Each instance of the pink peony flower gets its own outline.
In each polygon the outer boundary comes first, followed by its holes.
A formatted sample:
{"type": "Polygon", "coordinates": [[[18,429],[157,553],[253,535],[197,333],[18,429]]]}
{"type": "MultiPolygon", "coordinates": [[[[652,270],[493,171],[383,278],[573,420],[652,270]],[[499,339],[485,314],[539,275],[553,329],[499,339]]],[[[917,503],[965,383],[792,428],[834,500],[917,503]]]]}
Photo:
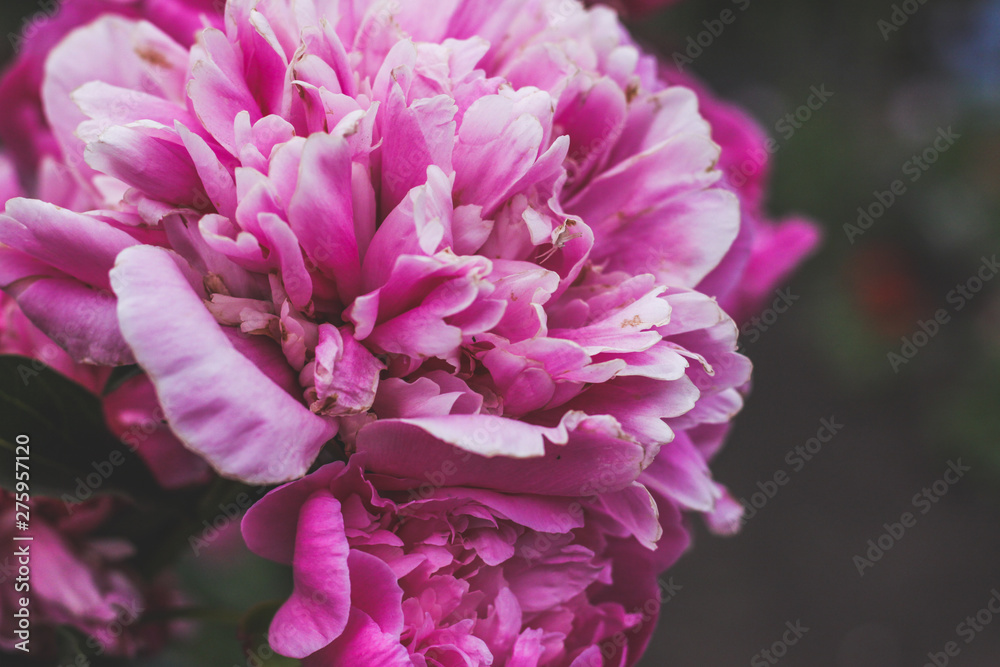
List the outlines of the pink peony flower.
{"type": "Polygon", "coordinates": [[[0,490],[0,561],[3,583],[0,587],[0,647],[10,651],[27,638],[31,654],[40,658],[52,657],[56,647],[55,632],[60,625],[68,625],[88,635],[87,650],[110,656],[133,656],[153,650],[162,640],[162,630],[138,622],[143,613],[151,606],[156,594],[123,564],[133,551],[131,544],[119,539],[97,537],[95,533],[115,511],[115,502],[107,497],[80,504],[70,513],[61,501],[37,498],[30,501],[30,533],[32,542],[15,542],[15,495],[0,490]],[[18,636],[18,621],[14,615],[27,591],[16,587],[21,560],[18,550],[27,544],[30,552],[30,632],[18,636]]]}
{"type": "Polygon", "coordinates": [[[49,122],[72,173],[98,204],[84,215],[37,200],[11,199],[0,222],[1,282],[31,319],[79,360],[111,365],[138,361],[148,373],[173,432],[223,474],[252,482],[278,482],[303,475],[324,444],[335,436],[346,453],[366,452],[369,470],[423,481],[434,478],[458,450],[476,455],[441,483],[512,491],[575,496],[627,488],[657,456],[657,492],[687,508],[711,511],[723,495],[684,429],[723,424],[739,409],[750,363],[735,353],[736,328],[711,298],[693,290],[725,257],[740,228],[737,197],[716,184],[718,151],[690,89],[660,82],[655,61],[632,44],[611,11],[566,2],[507,1],[488,8],[473,2],[426,7],[376,2],[339,14],[315,4],[229,2],[225,32],[209,27],[190,50],[149,23],[105,15],[57,43],[48,58],[42,97],[49,122]]]}
{"type": "Polygon", "coordinates": [[[394,478],[364,474],[354,459],[349,464],[333,463],[305,478],[275,490],[251,508],[243,522],[244,538],[255,553],[293,567],[295,591],[274,616],[268,640],[279,653],[303,659],[304,666],[377,664],[381,667],[445,665],[571,666],[632,665],[639,658],[654,624],[661,598],[647,557],[631,558],[630,543],[659,541],[661,562],[674,560],[688,543],[676,512],[670,517],[671,531],[659,540],[659,527],[648,511],[649,495],[637,484],[603,498],[581,500],[524,494],[512,496],[482,489],[448,488],[420,494],[394,478]]]}
{"type": "Polygon", "coordinates": [[[809,246],[808,229],[797,237],[760,221],[761,183],[724,181],[722,172],[759,139],[752,125],[688,85],[667,84],[655,59],[634,46],[612,11],[563,0],[329,3],[324,0],[229,0],[224,18],[195,0],[161,2],[68,0],[47,30],[33,36],[0,87],[11,102],[0,115],[17,168],[1,163],[0,286],[18,302],[7,327],[63,349],[59,370],[106,377],[107,367],[138,362],[145,371],[104,400],[107,421],[123,440],[155,424],[138,449],[165,487],[203,480],[206,462],[223,475],[259,484],[301,478],[329,442],[349,458],[275,491],[253,509],[244,524],[246,540],[260,555],[294,565],[296,590],[271,627],[275,647],[310,664],[635,664],[656,622],[656,577],[688,544],[681,511],[704,512],[714,531],[735,531],[741,510],[708,471],[749,380],[750,363],[736,352],[737,328],[727,311],[742,318],[801,255],[784,247],[787,238],[809,246]]]}

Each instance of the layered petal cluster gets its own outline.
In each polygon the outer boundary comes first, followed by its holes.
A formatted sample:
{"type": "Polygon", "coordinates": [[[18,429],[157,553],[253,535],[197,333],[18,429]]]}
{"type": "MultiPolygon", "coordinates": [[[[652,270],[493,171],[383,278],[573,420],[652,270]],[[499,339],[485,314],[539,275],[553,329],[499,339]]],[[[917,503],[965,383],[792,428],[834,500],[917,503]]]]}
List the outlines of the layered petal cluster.
{"type": "Polygon", "coordinates": [[[78,361],[110,365],[138,362],[147,372],[173,432],[223,474],[252,482],[278,482],[303,475],[323,445],[335,437],[346,453],[364,451],[371,470],[423,481],[458,451],[476,455],[446,482],[521,492],[579,496],[624,488],[649,466],[662,446],[670,480],[662,490],[685,506],[711,510],[719,491],[676,429],[727,421],[737,409],[750,364],[734,353],[736,328],[711,298],[693,290],[723,259],[740,230],[738,200],[716,184],[719,151],[689,89],[660,82],[655,61],[633,46],[611,11],[568,3],[509,1],[487,10],[478,3],[455,2],[417,11],[393,3],[229,2],[224,29],[206,28],[190,49],[150,23],[108,15],[72,32],[51,51],[40,97],[69,170],[96,206],[84,214],[40,200],[10,199],[0,220],[4,285],[25,313],[78,361]]]}
{"type": "Polygon", "coordinates": [[[87,634],[88,652],[111,656],[133,656],[154,650],[163,640],[162,629],[140,623],[140,619],[157,595],[123,564],[133,552],[130,544],[119,539],[97,537],[96,532],[115,512],[115,502],[107,497],[77,505],[70,513],[61,501],[40,498],[30,501],[30,542],[14,541],[14,537],[26,535],[15,530],[15,513],[24,511],[24,505],[16,507],[14,494],[0,490],[0,563],[3,573],[3,584],[0,588],[0,647],[14,651],[16,644],[29,640],[21,647],[40,659],[53,658],[57,646],[56,631],[61,625],[69,626],[87,634]],[[15,615],[22,607],[21,598],[30,599],[28,633],[17,634],[23,628],[15,615]],[[28,577],[22,571],[24,546],[29,550],[28,577]]]}
{"type": "MultiPolygon", "coordinates": [[[[653,627],[661,596],[651,575],[647,558],[629,558],[626,535],[648,543],[659,538],[659,528],[647,510],[628,513],[637,520],[631,531],[620,528],[629,518],[611,508],[649,504],[649,497],[638,485],[615,495],[619,502],[590,504],[570,498],[524,494],[512,496],[487,490],[456,487],[418,493],[397,479],[364,473],[357,462],[329,464],[305,478],[275,490],[251,508],[242,524],[247,545],[261,556],[293,566],[295,591],[277,612],[268,637],[273,647],[283,654],[303,659],[303,666],[372,664],[387,667],[446,665],[506,665],[512,667],[631,665],[637,660],[653,627]]],[[[660,540],[662,557],[674,560],[687,543],[675,512],[671,532],[660,540]]]]}
{"type": "MultiPolygon", "coordinates": [[[[221,25],[220,4],[212,0],[70,0],[60,3],[57,11],[35,15],[14,44],[19,54],[0,80],[0,96],[5,100],[0,109],[0,138],[5,146],[0,158],[0,200],[5,202],[16,197],[30,196],[68,210],[86,211],[99,204],[91,190],[78,179],[74,170],[68,167],[49,124],[42,99],[45,61],[52,49],[73,30],[106,13],[153,22],[179,40],[191,45],[197,31],[213,21],[221,25]]],[[[105,415],[110,428],[123,444],[137,451],[163,486],[173,488],[207,480],[210,471],[202,459],[185,450],[163,422],[153,389],[145,377],[134,377],[114,390],[104,399],[105,415]]],[[[111,368],[78,362],[65,351],[69,335],[57,342],[41,331],[8,295],[0,294],[0,353],[21,355],[36,359],[101,396],[110,375],[111,368]]],[[[61,329],[51,323],[59,319],[62,303],[57,296],[48,308],[40,307],[34,319],[50,334],[61,329]]],[[[77,323],[80,328],[90,327],[92,322],[85,317],[77,323]]]]}

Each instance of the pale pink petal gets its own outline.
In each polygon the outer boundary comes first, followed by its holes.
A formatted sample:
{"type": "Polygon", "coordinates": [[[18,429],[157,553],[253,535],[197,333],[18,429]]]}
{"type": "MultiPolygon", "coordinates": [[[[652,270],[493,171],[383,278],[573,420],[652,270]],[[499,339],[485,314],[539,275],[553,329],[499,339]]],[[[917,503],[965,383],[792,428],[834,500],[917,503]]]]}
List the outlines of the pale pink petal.
{"type": "Polygon", "coordinates": [[[325,442],[334,434],[334,428],[276,385],[248,359],[236,351],[167,252],[149,247],[138,247],[121,254],[113,272],[122,332],[154,384],[170,426],[186,446],[203,456],[222,474],[252,483],[273,483],[303,476],[325,442]]]}

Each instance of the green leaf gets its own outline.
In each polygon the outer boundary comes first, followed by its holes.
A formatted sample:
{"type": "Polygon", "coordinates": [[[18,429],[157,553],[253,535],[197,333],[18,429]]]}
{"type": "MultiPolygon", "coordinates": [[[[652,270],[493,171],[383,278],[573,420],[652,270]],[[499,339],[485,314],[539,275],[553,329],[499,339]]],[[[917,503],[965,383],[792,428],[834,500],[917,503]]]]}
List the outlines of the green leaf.
{"type": "Polygon", "coordinates": [[[58,626],[55,631],[56,641],[60,658],[60,664],[73,665],[81,664],[88,665],[90,664],[89,656],[84,652],[82,647],[87,637],[87,636],[71,626],[58,626]]]}
{"type": "MultiPolygon", "coordinates": [[[[59,660],[58,665],[68,667],[128,667],[135,663],[123,658],[112,658],[105,655],[99,641],[71,625],[60,625],[55,628],[55,642],[59,660]]],[[[40,663],[32,660],[31,665],[35,666],[40,663]]],[[[8,657],[4,656],[4,663],[6,667],[8,657]]]]}
{"type": "Polygon", "coordinates": [[[0,466],[0,487],[15,491],[17,481],[16,472],[28,471],[28,486],[32,495],[58,497],[68,502],[77,502],[99,494],[117,494],[140,501],[152,501],[160,497],[159,488],[150,472],[132,449],[114,437],[105,424],[100,399],[83,387],[36,360],[16,355],[0,355],[0,448],[6,455],[0,466]],[[18,469],[15,457],[24,455],[25,449],[17,449],[27,441],[28,454],[18,469]]]}
{"type": "Polygon", "coordinates": [[[176,492],[173,496],[174,502],[161,513],[146,511],[132,513],[138,525],[124,531],[120,525],[114,530],[125,533],[138,548],[134,561],[140,572],[150,577],[175,562],[181,555],[192,552],[192,547],[207,548],[218,538],[220,528],[238,524],[245,510],[262,497],[269,487],[254,487],[232,480],[217,478],[207,487],[176,492]]]}

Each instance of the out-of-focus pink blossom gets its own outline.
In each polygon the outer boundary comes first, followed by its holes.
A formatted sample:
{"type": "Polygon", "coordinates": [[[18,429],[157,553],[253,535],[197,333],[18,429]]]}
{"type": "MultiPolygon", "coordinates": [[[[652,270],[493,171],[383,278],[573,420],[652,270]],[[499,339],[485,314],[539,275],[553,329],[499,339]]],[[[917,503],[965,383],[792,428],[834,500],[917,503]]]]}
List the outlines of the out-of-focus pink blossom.
{"type": "Polygon", "coordinates": [[[67,625],[88,635],[87,650],[92,654],[112,656],[133,656],[155,650],[163,639],[162,629],[142,624],[140,620],[155,595],[124,563],[133,553],[133,546],[125,540],[98,537],[95,533],[115,511],[115,501],[107,497],[75,505],[70,512],[61,501],[39,498],[30,501],[30,533],[15,531],[15,512],[24,510],[24,506],[16,507],[14,494],[0,490],[0,562],[3,572],[3,584],[0,588],[0,647],[16,652],[15,646],[26,639],[29,653],[42,659],[54,658],[57,645],[55,632],[60,625],[67,625]],[[28,634],[18,635],[19,622],[14,613],[22,608],[21,598],[30,600],[28,634]],[[19,574],[25,548],[29,552],[28,578],[19,574]],[[13,539],[28,534],[33,538],[30,542],[13,539]]]}
{"type": "Polygon", "coordinates": [[[660,539],[660,528],[649,512],[650,497],[638,484],[600,498],[577,499],[524,494],[512,496],[481,489],[443,488],[421,493],[390,477],[364,474],[356,462],[331,464],[307,477],[273,491],[250,509],[242,524],[246,542],[257,554],[293,566],[295,591],[274,617],[269,634],[270,644],[282,654],[302,658],[305,666],[376,664],[385,667],[442,665],[623,666],[636,663],[654,626],[661,599],[647,550],[637,559],[629,546],[659,542],[658,564],[670,565],[688,543],[676,512],[669,518],[670,531],[660,539]]]}

